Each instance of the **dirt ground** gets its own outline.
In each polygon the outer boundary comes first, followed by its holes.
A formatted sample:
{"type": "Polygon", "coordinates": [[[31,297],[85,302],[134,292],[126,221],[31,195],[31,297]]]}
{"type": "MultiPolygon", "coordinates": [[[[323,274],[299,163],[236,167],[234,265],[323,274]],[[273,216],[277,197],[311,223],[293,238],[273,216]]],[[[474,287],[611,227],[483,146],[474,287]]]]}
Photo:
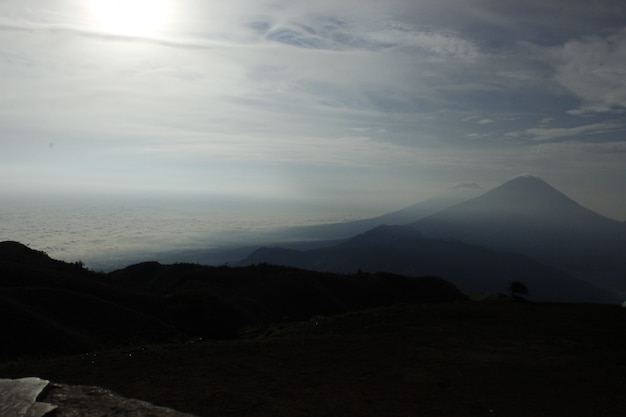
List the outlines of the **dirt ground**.
{"type": "Polygon", "coordinates": [[[605,305],[538,304],[492,301],[389,307],[333,317],[316,317],[307,322],[278,325],[269,328],[249,329],[236,341],[200,341],[178,345],[138,347],[63,357],[17,358],[0,363],[0,378],[36,376],[60,383],[103,387],[122,395],[199,416],[531,416],[626,416],[626,308],[605,305]]]}

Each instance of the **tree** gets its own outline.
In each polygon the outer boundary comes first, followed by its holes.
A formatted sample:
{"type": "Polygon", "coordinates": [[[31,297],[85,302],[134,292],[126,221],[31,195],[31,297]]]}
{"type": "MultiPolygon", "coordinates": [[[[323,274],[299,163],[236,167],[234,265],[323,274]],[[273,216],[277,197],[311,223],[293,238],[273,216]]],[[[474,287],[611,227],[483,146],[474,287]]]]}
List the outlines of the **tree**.
{"type": "Polygon", "coordinates": [[[510,283],[509,290],[510,296],[513,297],[524,295],[526,295],[530,292],[524,283],[517,281],[510,283]]]}

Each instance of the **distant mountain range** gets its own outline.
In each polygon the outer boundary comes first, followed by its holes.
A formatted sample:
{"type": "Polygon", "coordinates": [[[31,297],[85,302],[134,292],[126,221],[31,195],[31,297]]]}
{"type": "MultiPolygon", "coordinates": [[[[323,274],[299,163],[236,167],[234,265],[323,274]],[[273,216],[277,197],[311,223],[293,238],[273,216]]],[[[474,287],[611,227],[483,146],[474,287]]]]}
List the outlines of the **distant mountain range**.
{"type": "MultiPolygon", "coordinates": [[[[525,175],[517,177],[488,192],[425,216],[415,213],[419,217],[402,227],[378,227],[340,243],[328,247],[305,251],[281,248],[260,248],[241,261],[241,265],[266,262],[332,272],[351,273],[358,271],[387,271],[409,275],[433,274],[444,277],[466,292],[493,291],[505,291],[508,283],[515,280],[527,283],[534,300],[605,302],[620,302],[616,292],[626,292],[626,228],[624,224],[599,215],[583,207],[539,178],[525,175]]],[[[383,216],[369,221],[369,225],[391,218],[383,216]]]]}
{"type": "Polygon", "coordinates": [[[279,238],[311,241],[312,240],[328,240],[347,239],[381,225],[405,225],[477,196],[485,190],[476,183],[462,183],[449,188],[443,193],[396,211],[381,215],[376,217],[346,222],[326,224],[292,227],[280,230],[276,234],[279,238]]]}

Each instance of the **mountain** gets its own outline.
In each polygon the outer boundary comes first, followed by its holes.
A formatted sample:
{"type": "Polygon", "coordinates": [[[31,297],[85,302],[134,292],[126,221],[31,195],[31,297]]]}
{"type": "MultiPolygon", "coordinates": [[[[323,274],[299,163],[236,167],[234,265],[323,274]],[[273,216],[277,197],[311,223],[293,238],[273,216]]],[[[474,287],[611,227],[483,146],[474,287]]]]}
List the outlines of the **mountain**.
{"type": "Polygon", "coordinates": [[[132,340],[151,342],[175,340],[182,335],[172,324],[166,323],[158,313],[163,307],[162,303],[153,297],[131,291],[107,281],[106,276],[84,269],[80,263],[67,263],[53,259],[43,252],[34,250],[17,242],[0,242],[0,317],[9,318],[3,329],[3,341],[0,347],[0,355],[46,353],[69,353],[89,351],[123,343],[132,340]]]}
{"type": "Polygon", "coordinates": [[[525,283],[530,290],[530,299],[540,301],[617,303],[621,300],[615,295],[572,277],[555,268],[543,265],[527,257],[511,253],[502,253],[456,241],[428,238],[410,226],[381,226],[332,247],[303,251],[280,248],[260,248],[241,261],[242,266],[264,262],[322,271],[344,273],[385,271],[408,276],[433,275],[443,277],[467,294],[482,292],[506,292],[511,282],[518,281],[525,283]]]}
{"type": "Polygon", "coordinates": [[[466,201],[414,222],[410,225],[427,237],[452,240],[473,244],[500,251],[514,252],[530,256],[543,263],[557,267],[577,277],[614,290],[626,291],[626,228],[623,223],[605,217],[583,207],[538,177],[524,175],[517,177],[490,191],[470,200],[466,201]]]}
{"type": "Polygon", "coordinates": [[[442,193],[399,210],[371,218],[346,222],[293,227],[278,231],[278,235],[284,238],[309,241],[314,240],[329,240],[346,239],[381,225],[405,225],[471,198],[475,197],[484,191],[482,187],[474,183],[463,183],[453,186],[442,193]]]}
{"type": "Polygon", "coordinates": [[[88,271],[79,264],[71,264],[56,260],[16,242],[0,242],[0,316],[6,318],[0,346],[0,360],[4,356],[34,354],[76,353],[141,343],[165,343],[198,338],[221,339],[236,337],[243,327],[292,320],[308,320],[315,315],[329,315],[400,303],[467,301],[467,297],[450,283],[438,278],[410,278],[388,274],[355,275],[351,276],[321,273],[267,265],[242,268],[214,267],[190,264],[162,265],[156,262],[145,262],[106,274],[88,271]]]}

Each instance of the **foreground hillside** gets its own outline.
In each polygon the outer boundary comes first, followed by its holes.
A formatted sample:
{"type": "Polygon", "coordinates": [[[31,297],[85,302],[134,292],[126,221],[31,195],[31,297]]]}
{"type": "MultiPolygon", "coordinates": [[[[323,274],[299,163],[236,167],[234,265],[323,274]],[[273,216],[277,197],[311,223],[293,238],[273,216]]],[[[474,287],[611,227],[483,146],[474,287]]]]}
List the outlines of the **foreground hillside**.
{"type": "Polygon", "coordinates": [[[626,348],[626,310],[617,306],[562,304],[539,304],[493,301],[391,306],[329,317],[318,317],[303,322],[251,328],[238,340],[126,348],[50,358],[23,358],[0,364],[0,378],[35,375],[61,383],[102,386],[130,398],[137,398],[200,416],[533,416],[626,416],[626,363],[623,354],[626,348]]]}
{"type": "Polygon", "coordinates": [[[0,243],[0,312],[5,319],[0,365],[0,378],[39,377],[63,384],[98,386],[124,395],[200,416],[556,416],[626,416],[626,361],[622,358],[626,347],[626,309],[615,305],[530,303],[499,296],[482,298],[493,301],[472,302],[453,285],[434,277],[411,278],[383,273],[341,275],[266,265],[236,268],[148,262],[103,275],[86,270],[79,264],[62,263],[13,241],[0,243]]]}
{"type": "Polygon", "coordinates": [[[339,275],[266,265],[259,265],[242,268],[214,267],[187,264],[163,265],[153,262],[139,264],[108,274],[99,274],[86,270],[79,264],[70,264],[51,259],[46,255],[15,242],[1,242],[0,247],[0,315],[11,318],[3,330],[3,342],[0,346],[0,358],[26,354],[51,354],[84,352],[140,343],[160,343],[182,341],[199,338],[210,339],[236,338],[243,327],[295,320],[306,320],[313,316],[336,314],[398,303],[445,302],[467,300],[466,296],[446,281],[433,277],[405,277],[383,273],[373,274],[339,275]]]}

